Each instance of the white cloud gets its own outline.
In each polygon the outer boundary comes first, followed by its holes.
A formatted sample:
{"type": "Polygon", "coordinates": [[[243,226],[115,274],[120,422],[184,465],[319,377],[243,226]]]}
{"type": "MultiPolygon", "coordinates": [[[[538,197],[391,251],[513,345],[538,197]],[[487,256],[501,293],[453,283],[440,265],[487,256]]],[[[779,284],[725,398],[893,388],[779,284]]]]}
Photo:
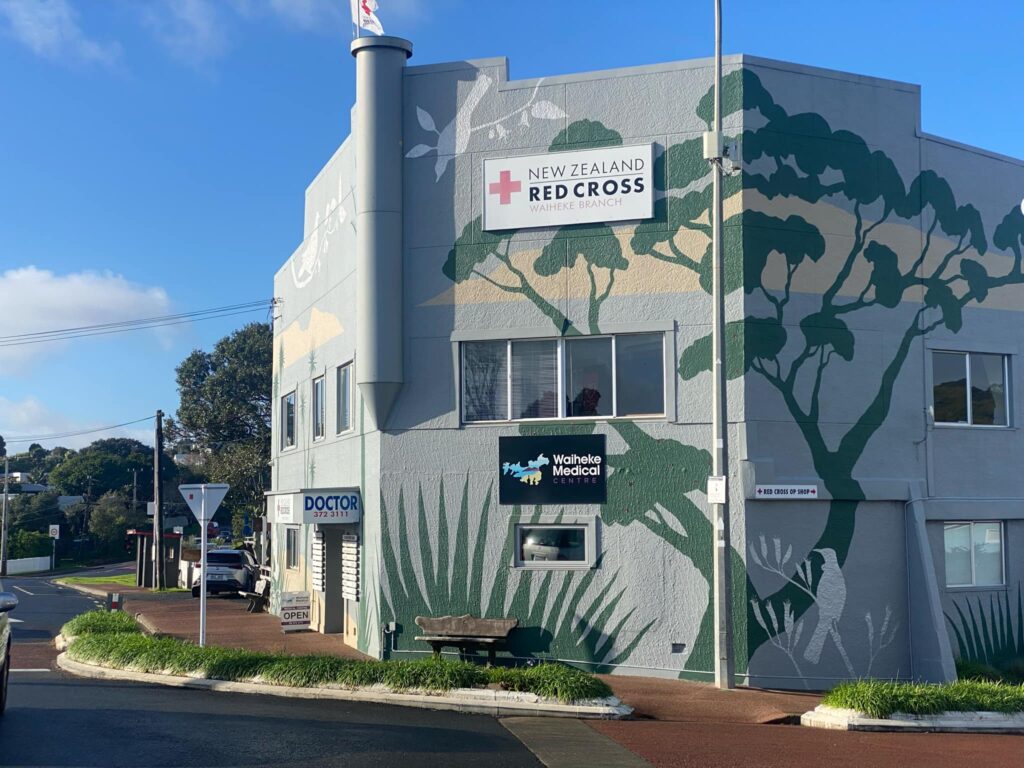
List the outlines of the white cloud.
{"type": "Polygon", "coordinates": [[[224,54],[228,48],[227,31],[215,4],[207,0],[164,0],[161,4],[147,7],[144,19],[160,41],[174,57],[190,65],[199,66],[224,54]]]}
{"type": "Polygon", "coordinates": [[[117,43],[101,43],[88,37],[79,25],[77,13],[67,0],[0,0],[0,19],[6,20],[7,30],[12,36],[39,56],[56,60],[65,57],[112,66],[118,59],[122,50],[117,43]]]}
{"type": "MultiPolygon", "coordinates": [[[[82,272],[61,275],[29,266],[0,273],[0,307],[4,307],[3,336],[11,336],[142,318],[167,314],[171,302],[162,288],[139,286],[114,273],[82,272]]],[[[7,346],[0,340],[0,375],[21,372],[43,357],[59,352],[68,342],[53,342],[7,346]]]]}
{"type": "MultiPolygon", "coordinates": [[[[97,429],[108,425],[94,422],[85,423],[53,410],[36,398],[31,396],[20,400],[13,400],[0,396],[0,434],[6,439],[8,453],[12,455],[27,450],[29,442],[15,442],[19,436],[35,436],[87,431],[97,429]]],[[[144,422],[137,424],[106,431],[55,439],[31,440],[47,448],[58,446],[76,449],[83,447],[99,439],[114,437],[127,437],[137,439],[148,445],[152,445],[154,439],[152,423],[144,422]]]]}

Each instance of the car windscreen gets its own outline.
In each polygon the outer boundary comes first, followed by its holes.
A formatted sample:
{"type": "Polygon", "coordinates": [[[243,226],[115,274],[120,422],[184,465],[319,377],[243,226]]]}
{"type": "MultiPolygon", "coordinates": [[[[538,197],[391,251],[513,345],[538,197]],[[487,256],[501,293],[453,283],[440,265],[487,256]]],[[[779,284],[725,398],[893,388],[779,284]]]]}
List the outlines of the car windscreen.
{"type": "Polygon", "coordinates": [[[228,552],[209,552],[207,555],[207,562],[211,565],[219,565],[239,567],[242,565],[242,558],[240,553],[228,552]]]}

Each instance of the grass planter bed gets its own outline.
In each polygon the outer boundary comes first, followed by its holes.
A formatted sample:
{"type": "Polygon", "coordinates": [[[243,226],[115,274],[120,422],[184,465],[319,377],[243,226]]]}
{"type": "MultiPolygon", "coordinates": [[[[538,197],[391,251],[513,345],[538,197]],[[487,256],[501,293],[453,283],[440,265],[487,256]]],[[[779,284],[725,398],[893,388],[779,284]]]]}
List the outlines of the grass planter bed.
{"type": "Polygon", "coordinates": [[[981,680],[963,680],[946,684],[918,684],[871,680],[840,683],[824,697],[821,705],[841,709],[855,710],[873,718],[888,718],[897,713],[921,716],[963,712],[992,712],[1008,714],[1024,712],[1024,686],[981,680]]]}
{"type": "Polygon", "coordinates": [[[457,689],[477,689],[496,687],[511,691],[529,693],[566,704],[604,699],[613,695],[607,684],[582,670],[556,663],[545,663],[523,668],[482,667],[468,662],[434,658],[414,661],[361,661],[321,655],[295,656],[212,646],[203,648],[177,638],[153,637],[142,634],[134,620],[126,614],[96,611],[77,617],[64,626],[64,635],[75,637],[65,653],[73,661],[124,670],[237,682],[252,682],[304,688],[330,687],[351,689],[381,687],[397,692],[443,693],[457,689]]]}

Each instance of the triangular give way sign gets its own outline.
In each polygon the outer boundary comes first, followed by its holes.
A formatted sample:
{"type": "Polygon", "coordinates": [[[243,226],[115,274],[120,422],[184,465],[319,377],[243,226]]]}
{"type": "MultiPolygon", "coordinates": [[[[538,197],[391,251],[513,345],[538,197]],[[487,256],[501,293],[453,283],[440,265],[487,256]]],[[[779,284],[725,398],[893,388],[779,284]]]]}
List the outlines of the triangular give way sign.
{"type": "Polygon", "coordinates": [[[230,488],[229,484],[194,484],[190,485],[180,485],[179,490],[199,523],[206,524],[211,520],[230,488]]]}

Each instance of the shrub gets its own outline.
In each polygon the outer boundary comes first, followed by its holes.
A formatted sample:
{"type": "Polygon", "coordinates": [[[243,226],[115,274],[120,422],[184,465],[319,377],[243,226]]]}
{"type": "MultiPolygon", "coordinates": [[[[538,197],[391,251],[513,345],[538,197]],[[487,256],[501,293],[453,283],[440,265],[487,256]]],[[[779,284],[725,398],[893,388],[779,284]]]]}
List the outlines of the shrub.
{"type": "Polygon", "coordinates": [[[140,633],[139,625],[131,615],[121,611],[109,611],[98,609],[81,614],[72,619],[63,626],[61,632],[66,637],[77,637],[94,634],[140,633]]]}
{"type": "Polygon", "coordinates": [[[498,683],[508,690],[530,692],[549,698],[554,698],[566,702],[608,697],[613,694],[610,687],[603,681],[579,669],[562,664],[552,663],[543,663],[532,667],[494,668],[486,670],[492,682],[498,683]]]}
{"type": "Polygon", "coordinates": [[[947,684],[919,684],[874,680],[840,683],[823,698],[823,705],[858,710],[872,717],[885,718],[896,712],[921,715],[936,714],[948,711],[987,711],[1008,713],[1024,711],[1024,686],[1011,685],[981,680],[962,680],[947,684]]]}
{"type": "Polygon", "coordinates": [[[19,529],[11,533],[9,539],[10,553],[9,558],[14,559],[27,558],[47,556],[51,554],[52,546],[52,541],[48,534],[44,533],[19,529]]]}

